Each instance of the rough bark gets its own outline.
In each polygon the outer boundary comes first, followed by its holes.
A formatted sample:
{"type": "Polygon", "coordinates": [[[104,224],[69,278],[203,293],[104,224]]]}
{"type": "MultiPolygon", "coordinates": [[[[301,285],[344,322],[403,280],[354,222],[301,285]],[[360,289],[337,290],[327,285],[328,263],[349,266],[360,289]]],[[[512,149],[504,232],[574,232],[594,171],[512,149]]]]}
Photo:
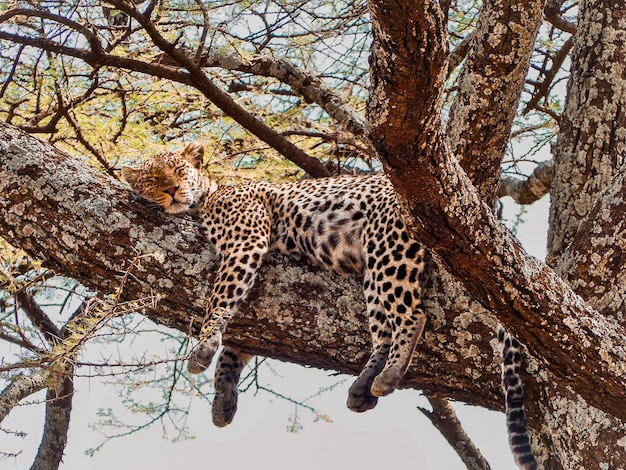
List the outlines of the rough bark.
{"type": "MultiPolygon", "coordinates": [[[[566,107],[560,125],[560,133],[554,152],[555,176],[552,189],[548,251],[548,261],[585,301],[600,313],[624,325],[623,305],[624,301],[624,246],[622,238],[625,210],[623,203],[624,187],[624,157],[626,133],[625,103],[626,9],[623,2],[599,1],[583,1],[580,5],[579,21],[574,42],[570,79],[568,83],[566,107]]],[[[625,424],[613,416],[604,414],[584,403],[569,390],[560,389],[552,383],[551,400],[543,402],[546,423],[555,423],[565,410],[574,410],[565,426],[582,430],[581,439],[572,440],[563,435],[556,437],[561,460],[577,467],[604,466],[608,468],[623,468],[625,424]],[[621,445],[619,454],[612,446],[613,441],[621,445]]]]}
{"type": "Polygon", "coordinates": [[[369,104],[371,139],[383,159],[387,171],[415,220],[414,232],[463,284],[465,288],[526,344],[536,360],[531,360],[530,369],[540,383],[539,389],[530,386],[531,403],[544,414],[537,423],[537,412],[531,418],[531,425],[538,431],[551,434],[554,449],[545,449],[544,463],[550,468],[569,467],[570,463],[595,466],[599,462],[623,468],[623,425],[615,418],[624,419],[626,414],[619,409],[624,397],[624,331],[616,322],[608,321],[588,306],[550,269],[525,254],[517,242],[496,221],[489,206],[483,204],[458,162],[444,146],[440,122],[440,99],[445,71],[445,31],[436,2],[419,2],[372,2],[375,38],[372,50],[372,97],[369,104]],[[581,442],[571,439],[571,432],[578,432],[577,418],[590,425],[586,428],[588,439],[581,442]],[[420,60],[410,61],[410,54],[421,52],[420,60]],[[610,385],[598,377],[605,374],[612,377],[610,385]],[[607,413],[592,409],[590,403],[607,413]],[[399,27],[400,17],[405,27],[399,27]]]}
{"type": "Polygon", "coordinates": [[[14,378],[0,393],[0,423],[20,401],[33,394],[45,388],[48,374],[42,371],[37,371],[31,375],[20,375],[14,378]]]}
{"type": "MultiPolygon", "coordinates": [[[[137,257],[142,257],[140,267],[135,267],[126,282],[123,295],[127,299],[145,298],[157,291],[163,295],[156,309],[143,312],[155,321],[187,333],[198,334],[205,313],[204,305],[217,259],[203,239],[195,222],[189,219],[169,217],[154,211],[125,187],[76,160],[6,124],[0,123],[0,235],[13,244],[42,259],[45,265],[100,292],[114,292],[121,277],[137,257]]],[[[261,272],[259,281],[238,315],[229,325],[225,342],[251,353],[353,374],[364,364],[370,347],[360,282],[357,278],[337,276],[303,262],[276,255],[269,257],[261,272]]],[[[433,295],[425,301],[430,314],[428,329],[403,385],[493,409],[502,409],[499,375],[494,358],[494,320],[443,271],[441,278],[428,279],[428,291],[433,295]]]]}
{"type": "Polygon", "coordinates": [[[622,167],[608,188],[598,199],[586,218],[582,220],[576,233],[561,258],[557,268],[577,293],[602,314],[613,317],[622,325],[626,325],[626,316],[624,315],[626,275],[623,265],[623,260],[626,253],[625,237],[626,233],[626,207],[623,197],[626,192],[625,168],[622,167]]]}
{"type": "Polygon", "coordinates": [[[458,82],[459,89],[451,109],[446,135],[451,152],[455,155],[485,201],[495,202],[501,163],[510,136],[511,128],[517,109],[542,15],[544,1],[519,2],[515,0],[492,0],[483,3],[477,27],[473,33],[468,54],[458,82]]]}
{"type": "Polygon", "coordinates": [[[587,0],[581,2],[578,26],[572,56],[571,75],[568,83],[566,105],[560,125],[560,132],[554,153],[555,175],[551,197],[550,225],[548,247],[548,263],[555,266],[575,234],[581,221],[589,212],[596,199],[611,183],[616,174],[621,170],[626,150],[626,7],[621,0],[587,0]]]}
{"type": "Polygon", "coordinates": [[[46,404],[45,421],[42,438],[37,453],[30,470],[58,470],[66,446],[72,407],[73,391],[73,366],[67,365],[63,370],[63,374],[55,378],[56,382],[48,388],[46,396],[46,404]]]}
{"type": "Polygon", "coordinates": [[[507,196],[512,198],[518,204],[531,204],[546,195],[551,186],[554,175],[554,166],[552,160],[538,165],[532,173],[527,178],[523,179],[512,177],[502,177],[499,182],[498,193],[499,198],[507,196]]]}

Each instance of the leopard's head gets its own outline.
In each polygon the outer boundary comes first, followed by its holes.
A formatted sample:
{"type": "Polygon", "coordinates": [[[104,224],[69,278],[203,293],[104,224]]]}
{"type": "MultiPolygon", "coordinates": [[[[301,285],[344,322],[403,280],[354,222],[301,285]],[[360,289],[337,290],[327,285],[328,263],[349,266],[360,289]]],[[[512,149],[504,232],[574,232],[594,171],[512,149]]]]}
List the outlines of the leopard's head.
{"type": "Polygon", "coordinates": [[[194,142],[186,146],[184,150],[179,153],[171,152],[159,153],[144,161],[138,169],[131,168],[126,166],[122,168],[122,176],[130,185],[133,190],[141,196],[159,205],[167,213],[176,214],[188,212],[197,204],[199,198],[206,192],[214,192],[217,188],[217,183],[201,171],[204,149],[200,143],[194,142]]]}

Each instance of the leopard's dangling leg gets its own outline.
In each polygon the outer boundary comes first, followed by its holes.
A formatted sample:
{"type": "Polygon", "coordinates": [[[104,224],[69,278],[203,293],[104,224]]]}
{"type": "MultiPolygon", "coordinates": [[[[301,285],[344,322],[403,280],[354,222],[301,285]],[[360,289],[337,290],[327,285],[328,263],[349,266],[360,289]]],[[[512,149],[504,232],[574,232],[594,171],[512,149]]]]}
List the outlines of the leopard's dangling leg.
{"type": "Polygon", "coordinates": [[[371,272],[367,271],[365,275],[363,285],[367,306],[368,320],[372,343],[372,352],[368,361],[359,376],[350,388],[347,403],[348,408],[356,412],[363,412],[376,407],[378,398],[371,393],[371,388],[373,380],[382,370],[386,362],[391,341],[391,327],[388,323],[386,315],[381,305],[372,279],[371,272]]]}
{"type": "MultiPolygon", "coordinates": [[[[379,250],[383,249],[390,254],[388,263],[369,263],[368,266],[372,266],[372,277],[375,281],[376,290],[386,314],[387,320],[392,329],[389,353],[384,368],[373,380],[371,392],[374,396],[383,397],[393,392],[404,375],[412,359],[415,348],[422,334],[426,321],[421,295],[420,277],[424,267],[425,249],[416,242],[403,242],[391,237],[379,241],[379,250]]],[[[368,258],[373,255],[368,250],[368,258]]]]}
{"type": "Polygon", "coordinates": [[[233,348],[225,347],[218,358],[215,375],[214,384],[216,394],[212,406],[212,415],[213,423],[219,427],[223,427],[231,423],[237,410],[238,390],[238,385],[241,373],[246,364],[250,361],[253,356],[241,352],[233,348]]]}
{"type": "Polygon", "coordinates": [[[416,345],[422,334],[426,321],[426,315],[420,311],[416,311],[410,318],[402,319],[399,325],[396,323],[391,323],[396,325],[392,335],[393,341],[389,353],[388,359],[384,369],[373,381],[371,389],[372,394],[378,397],[386,396],[394,391],[405,374],[411,361],[416,345]]]}
{"type": "Polygon", "coordinates": [[[214,356],[221,344],[221,331],[216,331],[211,333],[209,337],[199,342],[199,343],[193,350],[187,362],[187,368],[190,373],[194,374],[198,374],[206,370],[209,366],[214,356]]]}
{"type": "Polygon", "coordinates": [[[250,227],[250,233],[245,236],[238,232],[230,234],[232,241],[218,246],[221,258],[208,306],[209,314],[205,327],[209,332],[206,338],[201,341],[192,352],[188,365],[189,372],[198,373],[207,369],[220,346],[222,337],[230,319],[236,312],[240,303],[245,299],[255,280],[258,271],[269,248],[270,232],[270,219],[262,203],[258,201],[251,201],[246,208],[245,213],[232,214],[233,220],[223,220],[224,225],[233,227],[241,224],[250,227]]]}

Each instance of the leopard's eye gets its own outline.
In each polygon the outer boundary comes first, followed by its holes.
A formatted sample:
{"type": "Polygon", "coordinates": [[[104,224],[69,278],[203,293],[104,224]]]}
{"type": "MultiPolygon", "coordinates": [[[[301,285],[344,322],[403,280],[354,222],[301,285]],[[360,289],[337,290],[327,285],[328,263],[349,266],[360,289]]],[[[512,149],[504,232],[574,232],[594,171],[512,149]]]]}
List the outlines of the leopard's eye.
{"type": "Polygon", "coordinates": [[[185,167],[183,166],[178,166],[173,168],[173,173],[178,176],[182,178],[185,174],[185,167]]]}

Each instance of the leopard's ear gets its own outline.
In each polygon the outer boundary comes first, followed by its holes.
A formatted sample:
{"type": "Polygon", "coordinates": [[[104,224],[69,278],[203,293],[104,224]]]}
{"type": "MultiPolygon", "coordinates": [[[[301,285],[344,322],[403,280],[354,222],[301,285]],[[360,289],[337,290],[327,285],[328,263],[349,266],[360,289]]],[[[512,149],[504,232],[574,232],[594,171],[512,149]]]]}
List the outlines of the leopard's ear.
{"type": "Polygon", "coordinates": [[[187,145],[183,151],[182,156],[196,168],[201,169],[203,164],[204,146],[200,142],[196,141],[187,145]]]}
{"type": "Polygon", "coordinates": [[[140,170],[134,169],[130,167],[126,166],[124,166],[121,171],[121,174],[124,180],[131,185],[133,185],[137,180],[139,176],[140,172],[140,170]]]}

